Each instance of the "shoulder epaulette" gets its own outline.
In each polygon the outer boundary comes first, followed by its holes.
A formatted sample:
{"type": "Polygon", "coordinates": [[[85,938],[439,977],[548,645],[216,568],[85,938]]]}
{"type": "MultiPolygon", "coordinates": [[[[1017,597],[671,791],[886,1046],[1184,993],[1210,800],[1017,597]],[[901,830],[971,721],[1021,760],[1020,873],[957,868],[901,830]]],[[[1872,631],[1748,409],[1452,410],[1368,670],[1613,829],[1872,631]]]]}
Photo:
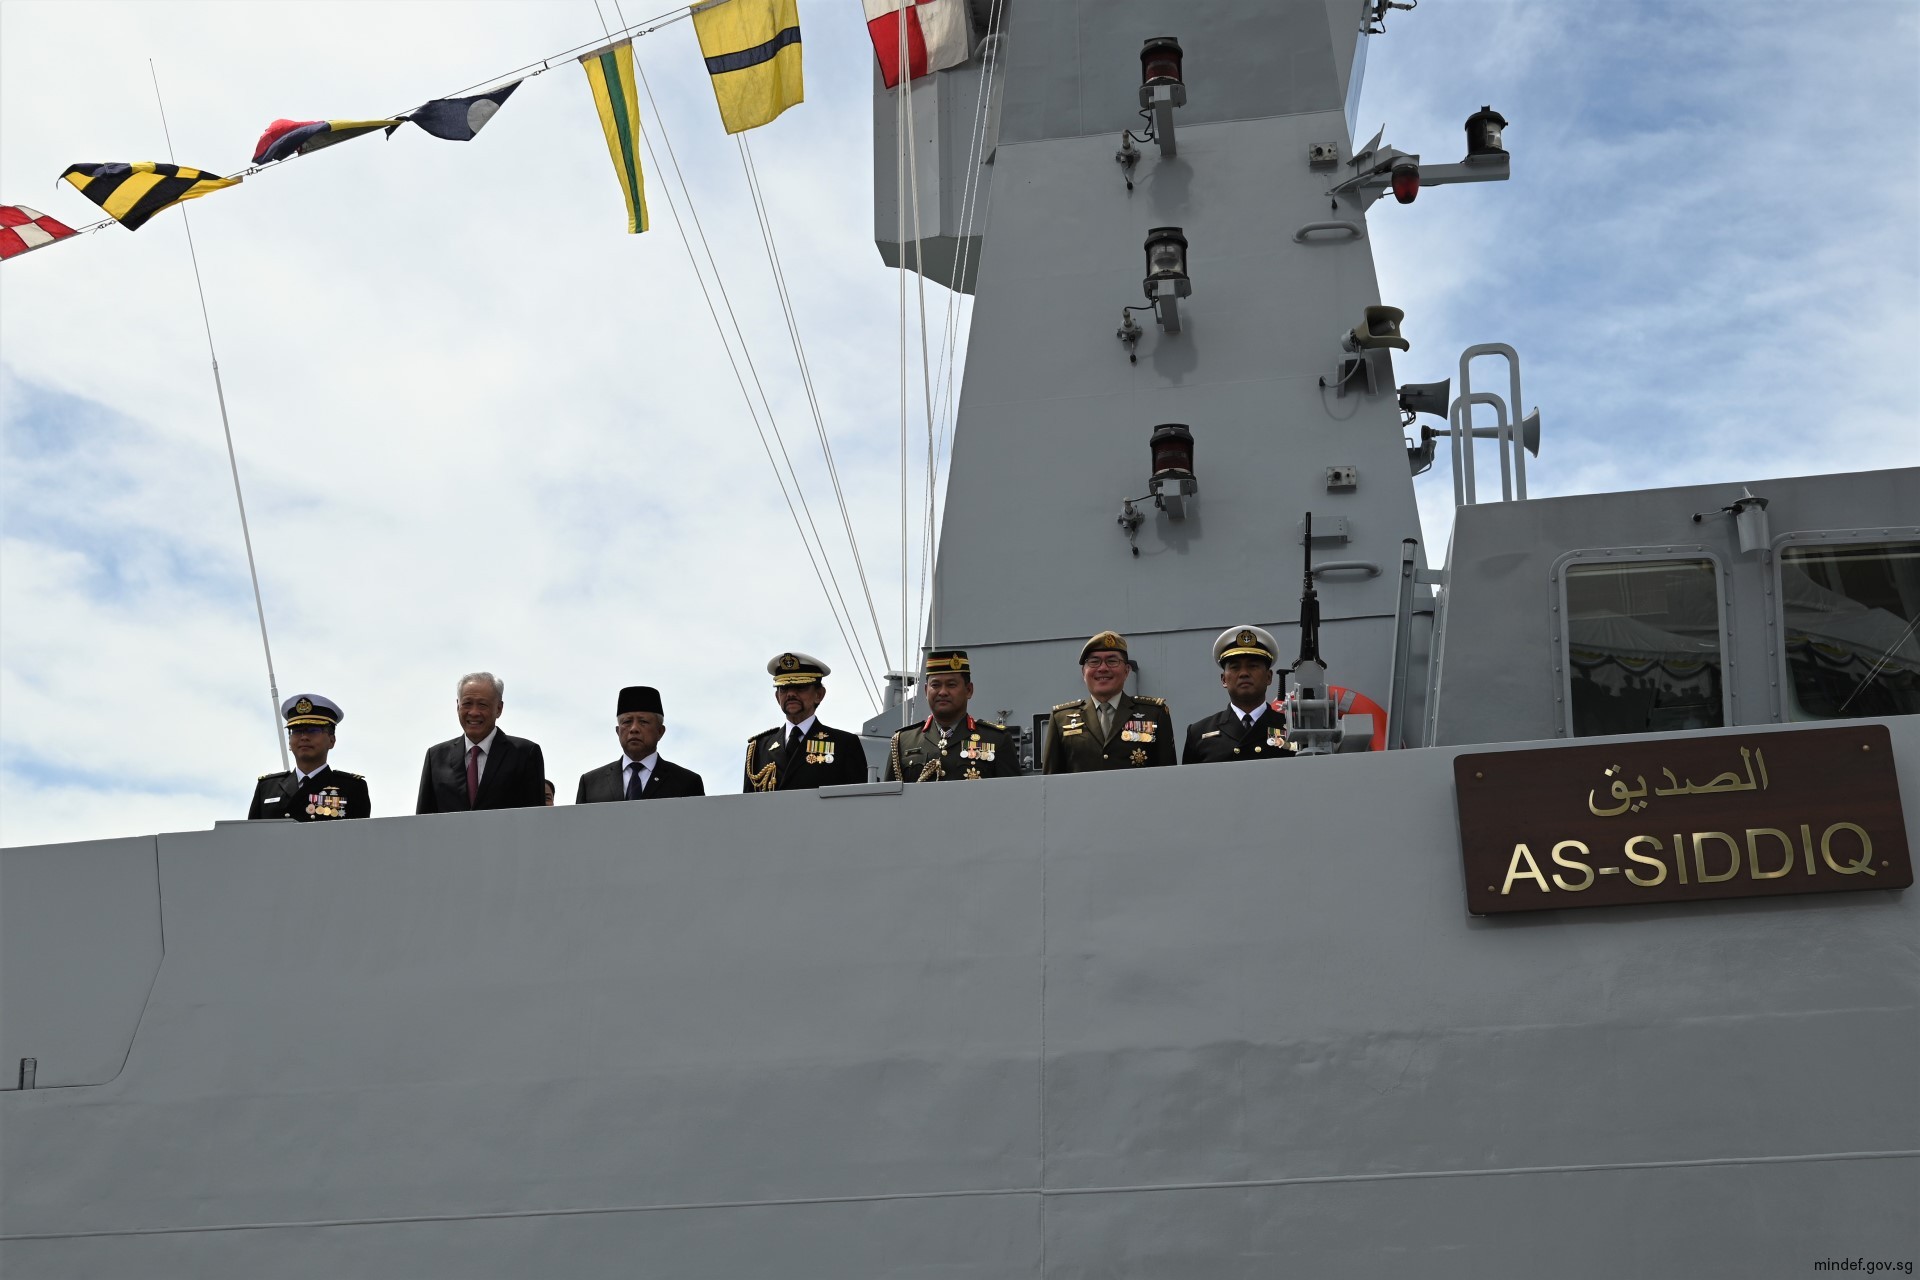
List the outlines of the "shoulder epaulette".
{"type": "Polygon", "coordinates": [[[364,781],[365,776],[340,770],[335,769],[330,772],[338,773],[345,777],[364,781]]]}
{"type": "Polygon", "coordinates": [[[1056,712],[1071,709],[1080,705],[1083,700],[1079,699],[1069,701],[1057,704],[1051,709],[1056,712]]]}
{"type": "Polygon", "coordinates": [[[1005,731],[1009,727],[1002,722],[992,721],[984,721],[983,723],[989,724],[993,728],[1005,731]]]}
{"type": "Polygon", "coordinates": [[[272,778],[283,777],[288,775],[292,771],[288,770],[279,771],[260,774],[257,780],[262,781],[272,778]]]}
{"type": "Polygon", "coordinates": [[[1134,701],[1165,707],[1166,703],[1164,698],[1142,695],[1134,695],[1134,701]]]}

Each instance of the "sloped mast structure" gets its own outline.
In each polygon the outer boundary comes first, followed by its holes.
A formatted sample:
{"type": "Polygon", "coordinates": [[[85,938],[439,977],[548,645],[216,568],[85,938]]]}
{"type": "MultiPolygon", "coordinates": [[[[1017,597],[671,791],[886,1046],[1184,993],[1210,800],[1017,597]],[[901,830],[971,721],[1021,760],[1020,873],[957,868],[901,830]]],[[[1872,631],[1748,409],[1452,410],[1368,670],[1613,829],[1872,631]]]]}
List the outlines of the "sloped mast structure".
{"type": "MultiPolygon", "coordinates": [[[[1735,480],[1728,485],[1525,501],[1520,388],[1497,376],[1437,394],[1441,422],[1470,394],[1500,401],[1511,501],[1463,501],[1444,566],[1421,548],[1395,386],[1364,213],[1402,165],[1349,128],[1372,5],[1355,0],[1006,0],[994,83],[980,58],[914,88],[929,274],[967,254],[977,299],[937,581],[932,641],[970,648],[987,706],[1027,719],[1073,691],[1077,645],[1100,626],[1132,636],[1140,686],[1191,720],[1219,697],[1206,641],[1223,626],[1255,620],[1292,642],[1307,512],[1331,677],[1395,710],[1391,749],[1211,768],[504,812],[269,824],[0,852],[0,1269],[9,1275],[803,1276],[1764,1275],[1831,1256],[1914,1257],[1920,907],[1900,888],[1473,916],[1463,882],[1455,767],[1495,743],[1555,758],[1570,737],[1624,751],[1763,741],[1783,761],[1807,718],[1833,717],[1894,760],[1873,821],[1884,851],[1918,837],[1920,746],[1897,591],[1856,599],[1909,573],[1920,472],[1735,480]],[[959,220],[970,110],[989,87],[985,223],[959,220]],[[1628,570],[1657,576],[1662,623],[1575,606],[1628,570]],[[1182,92],[1142,82],[1142,44],[1178,39],[1182,92]],[[1145,99],[1156,129],[1131,167],[1114,158],[1145,99]],[[1185,243],[1156,283],[1146,241],[1168,227],[1185,243]],[[1810,651],[1869,716],[1799,676],[1810,651]],[[1192,456],[1150,448],[1156,427],[1188,430],[1192,456]],[[1837,555],[1873,573],[1812,580],[1837,555]],[[1646,692],[1660,713],[1619,719],[1646,692]]],[[[892,101],[876,101],[877,229],[894,229],[892,101]]]]}

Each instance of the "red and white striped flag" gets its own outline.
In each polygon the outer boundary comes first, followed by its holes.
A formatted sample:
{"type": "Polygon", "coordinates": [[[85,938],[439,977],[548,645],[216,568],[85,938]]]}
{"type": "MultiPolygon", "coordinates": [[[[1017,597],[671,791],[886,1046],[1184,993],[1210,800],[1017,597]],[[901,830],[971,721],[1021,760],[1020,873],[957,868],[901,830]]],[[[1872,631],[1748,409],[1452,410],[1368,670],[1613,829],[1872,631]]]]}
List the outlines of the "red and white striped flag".
{"type": "Polygon", "coordinates": [[[966,62],[970,52],[963,0],[862,0],[870,33],[886,86],[890,88],[900,83],[900,22],[906,22],[908,79],[913,79],[966,62]]]}
{"type": "Polygon", "coordinates": [[[76,234],[73,229],[53,218],[25,206],[0,206],[0,260],[11,258],[76,234]]]}

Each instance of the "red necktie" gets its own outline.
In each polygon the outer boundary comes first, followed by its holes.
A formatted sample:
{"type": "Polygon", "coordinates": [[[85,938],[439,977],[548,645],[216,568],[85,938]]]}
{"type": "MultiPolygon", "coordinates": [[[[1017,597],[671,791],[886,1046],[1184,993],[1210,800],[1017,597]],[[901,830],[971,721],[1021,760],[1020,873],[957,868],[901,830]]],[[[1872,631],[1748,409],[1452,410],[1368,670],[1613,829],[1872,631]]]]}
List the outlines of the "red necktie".
{"type": "Polygon", "coordinates": [[[479,765],[482,751],[478,745],[472,745],[467,755],[466,766],[467,793],[470,809],[476,804],[480,775],[479,765]]]}

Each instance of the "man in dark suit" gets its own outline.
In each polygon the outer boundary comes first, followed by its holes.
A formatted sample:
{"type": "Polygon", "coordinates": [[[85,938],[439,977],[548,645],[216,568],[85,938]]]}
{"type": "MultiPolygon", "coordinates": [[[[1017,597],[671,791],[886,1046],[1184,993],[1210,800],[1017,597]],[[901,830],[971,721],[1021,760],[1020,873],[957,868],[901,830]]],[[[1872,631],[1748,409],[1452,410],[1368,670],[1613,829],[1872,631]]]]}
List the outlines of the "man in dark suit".
{"type": "Polygon", "coordinates": [[[580,776],[576,804],[705,795],[701,775],[660,757],[656,749],[665,731],[663,705],[658,691],[652,687],[634,686],[621,689],[617,702],[616,732],[624,757],[580,776]]]}
{"type": "Polygon", "coordinates": [[[1170,713],[1163,699],[1130,694],[1123,689],[1131,670],[1126,639],[1114,631],[1104,631],[1088,639],[1079,656],[1088,697],[1056,705],[1050,714],[1043,771],[1045,775],[1168,766],[1177,764],[1170,713]]]}
{"type": "Polygon", "coordinates": [[[859,736],[820,724],[815,713],[826,695],[824,680],[831,670],[819,660],[803,653],[787,652],[769,661],[767,669],[774,679],[774,696],[787,722],[752,737],[747,744],[743,791],[749,793],[806,789],[868,782],[867,763],[859,736]]]}
{"type": "Polygon", "coordinates": [[[1278,704],[1267,700],[1278,650],[1275,636],[1260,627],[1244,626],[1225,630],[1214,642],[1213,651],[1230,703],[1229,708],[1187,726],[1181,763],[1188,764],[1254,759],[1288,759],[1295,751],[1286,737],[1284,719],[1278,704]]]}
{"type": "Polygon", "coordinates": [[[281,708],[295,769],[260,775],[247,816],[249,820],[286,818],[306,822],[370,817],[368,789],[363,776],[333,769],[327,761],[335,741],[335,727],[345,716],[337,704],[317,694],[297,694],[284,700],[281,708]]]}
{"type": "Polygon", "coordinates": [[[457,684],[456,711],[463,735],[427,749],[415,812],[420,814],[544,806],[544,758],[539,744],[499,732],[496,722],[504,707],[504,682],[487,671],[464,675],[457,684]]]}

